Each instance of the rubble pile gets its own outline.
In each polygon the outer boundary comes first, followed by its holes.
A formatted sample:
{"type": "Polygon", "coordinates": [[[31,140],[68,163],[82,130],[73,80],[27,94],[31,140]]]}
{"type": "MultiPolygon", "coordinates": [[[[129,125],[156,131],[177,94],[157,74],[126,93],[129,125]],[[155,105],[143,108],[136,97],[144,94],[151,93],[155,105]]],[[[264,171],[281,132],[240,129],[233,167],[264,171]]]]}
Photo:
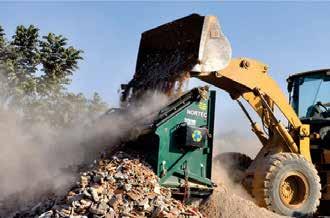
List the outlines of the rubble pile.
{"type": "Polygon", "coordinates": [[[105,159],[99,160],[96,168],[80,174],[80,181],[68,192],[67,196],[57,203],[49,210],[39,215],[39,218],[58,218],[62,217],[79,218],[87,218],[91,217],[95,218],[128,217],[202,217],[197,209],[187,206],[172,198],[170,190],[159,185],[158,178],[148,166],[137,158],[132,157],[123,152],[119,152],[110,159],[105,159]]]}

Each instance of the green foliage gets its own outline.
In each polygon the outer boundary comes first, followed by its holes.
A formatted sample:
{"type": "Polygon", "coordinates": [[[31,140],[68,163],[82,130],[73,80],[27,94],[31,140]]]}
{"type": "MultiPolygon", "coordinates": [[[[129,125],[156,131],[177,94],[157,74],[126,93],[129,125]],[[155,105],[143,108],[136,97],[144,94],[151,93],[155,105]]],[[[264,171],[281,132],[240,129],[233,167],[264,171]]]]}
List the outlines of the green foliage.
{"type": "Polygon", "coordinates": [[[82,93],[76,94],[68,92],[66,88],[71,82],[71,77],[78,68],[78,61],[82,59],[82,50],[80,50],[68,45],[68,41],[65,37],[51,33],[45,36],[39,37],[39,29],[32,25],[28,27],[22,26],[18,26],[15,33],[10,41],[5,40],[4,28],[0,27],[0,106],[5,107],[18,108],[25,119],[32,122],[48,122],[55,127],[68,127],[80,122],[81,123],[105,111],[107,106],[96,92],[91,99],[86,98],[82,93]]]}
{"type": "Polygon", "coordinates": [[[31,25],[27,28],[21,25],[17,27],[15,34],[12,38],[11,44],[16,55],[15,60],[16,66],[17,66],[19,70],[28,71],[25,73],[29,74],[33,74],[36,70],[36,64],[37,66],[39,60],[38,43],[38,39],[39,35],[38,33],[39,29],[38,29],[32,25],[31,25]]]}
{"type": "Polygon", "coordinates": [[[53,33],[49,33],[48,36],[43,37],[44,40],[40,42],[40,57],[41,63],[43,67],[44,75],[40,78],[39,82],[40,84],[39,88],[39,92],[43,94],[48,94],[48,91],[57,91],[63,88],[64,85],[67,85],[71,83],[70,77],[73,73],[78,67],[78,60],[83,58],[79,55],[83,52],[78,50],[71,46],[67,48],[65,47],[67,44],[67,39],[61,35],[57,36],[53,33]]]}
{"type": "Polygon", "coordinates": [[[87,98],[81,93],[76,94],[67,92],[62,93],[57,95],[48,96],[47,100],[43,99],[34,100],[27,103],[25,109],[25,115],[24,119],[29,122],[36,122],[40,123],[47,122],[52,126],[57,128],[62,127],[67,127],[69,128],[75,125],[83,125],[88,123],[96,119],[100,114],[104,113],[107,108],[107,104],[103,102],[101,98],[96,103],[94,98],[90,99],[87,98]]]}
{"type": "Polygon", "coordinates": [[[4,36],[5,36],[4,29],[3,30],[2,26],[0,26],[0,48],[1,48],[5,45],[5,41],[4,36]]]}

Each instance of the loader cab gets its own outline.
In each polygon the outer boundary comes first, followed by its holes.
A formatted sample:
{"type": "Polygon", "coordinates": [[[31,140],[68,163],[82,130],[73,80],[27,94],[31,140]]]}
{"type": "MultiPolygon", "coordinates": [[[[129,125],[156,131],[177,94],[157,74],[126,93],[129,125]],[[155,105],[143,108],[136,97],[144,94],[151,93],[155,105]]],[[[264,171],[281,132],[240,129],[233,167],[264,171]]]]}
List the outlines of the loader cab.
{"type": "Polygon", "coordinates": [[[292,75],[287,79],[288,83],[288,89],[290,96],[290,102],[295,111],[298,115],[302,122],[306,124],[310,124],[311,133],[317,133],[320,140],[316,140],[317,144],[323,144],[326,148],[330,149],[330,69],[321,70],[305,72],[292,75]]]}
{"type": "Polygon", "coordinates": [[[290,94],[290,102],[294,109],[298,115],[302,120],[329,120],[330,118],[330,69],[326,70],[313,71],[295,74],[288,78],[288,90],[290,94]]]}

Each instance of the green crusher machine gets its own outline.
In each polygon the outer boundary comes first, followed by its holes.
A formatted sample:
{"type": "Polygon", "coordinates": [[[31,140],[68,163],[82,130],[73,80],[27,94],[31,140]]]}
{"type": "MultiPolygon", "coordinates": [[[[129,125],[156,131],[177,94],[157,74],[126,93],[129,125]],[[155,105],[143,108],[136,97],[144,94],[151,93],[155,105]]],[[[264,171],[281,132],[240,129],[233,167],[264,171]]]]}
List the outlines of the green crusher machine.
{"type": "Polygon", "coordinates": [[[170,103],[159,111],[156,112],[151,121],[144,125],[145,127],[137,139],[126,143],[126,147],[134,150],[142,154],[147,162],[149,164],[160,179],[160,185],[171,188],[174,195],[181,196],[186,199],[193,197],[200,197],[207,196],[212,193],[214,185],[211,180],[212,158],[214,123],[214,116],[216,95],[215,91],[209,91],[207,87],[195,88],[184,94],[170,103]]]}

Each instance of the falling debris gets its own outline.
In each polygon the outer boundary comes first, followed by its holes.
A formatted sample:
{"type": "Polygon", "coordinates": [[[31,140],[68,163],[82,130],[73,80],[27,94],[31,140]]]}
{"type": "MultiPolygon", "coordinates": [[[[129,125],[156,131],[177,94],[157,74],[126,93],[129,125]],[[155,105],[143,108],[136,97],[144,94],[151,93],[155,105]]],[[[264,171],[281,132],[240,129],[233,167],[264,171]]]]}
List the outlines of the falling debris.
{"type": "Polygon", "coordinates": [[[168,95],[173,95],[175,91],[181,92],[180,89],[183,83],[189,76],[189,72],[198,62],[198,52],[204,17],[197,15],[193,15],[186,17],[142,33],[135,73],[133,78],[127,85],[122,96],[122,101],[134,101],[143,95],[146,90],[157,90],[168,95]]]}
{"type": "Polygon", "coordinates": [[[222,31],[219,23],[216,17],[212,16],[201,16],[197,14],[191,14],[191,15],[178,19],[142,33],[141,38],[134,76],[128,83],[122,86],[122,92],[121,101],[124,103],[132,102],[144,95],[145,91],[152,90],[167,94],[169,96],[180,95],[183,86],[190,77],[190,72],[201,72],[208,73],[220,70],[229,64],[231,57],[231,47],[229,42],[222,31]]]}

